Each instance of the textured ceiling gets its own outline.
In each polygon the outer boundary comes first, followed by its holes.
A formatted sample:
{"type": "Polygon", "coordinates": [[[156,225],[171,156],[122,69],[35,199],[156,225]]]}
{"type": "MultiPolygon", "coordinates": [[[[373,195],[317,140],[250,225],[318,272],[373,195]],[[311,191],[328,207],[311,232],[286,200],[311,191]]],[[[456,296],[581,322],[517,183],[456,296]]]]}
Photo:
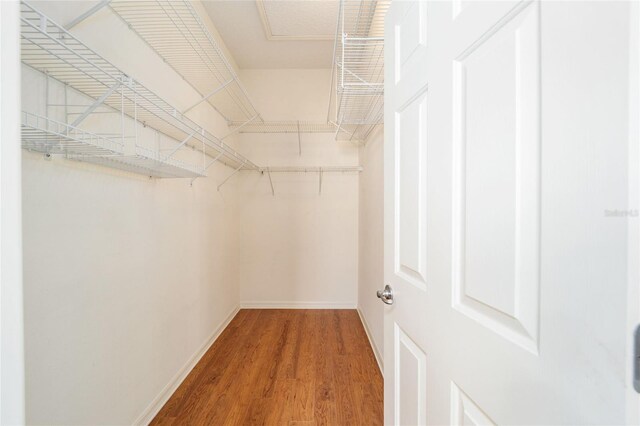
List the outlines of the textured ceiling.
{"type": "Polygon", "coordinates": [[[272,0],[257,0],[256,3],[260,12],[267,37],[271,39],[301,39],[334,40],[338,11],[338,3],[334,0],[304,0],[294,1],[272,0]]]}
{"type": "Polygon", "coordinates": [[[262,5],[268,20],[268,24],[274,36],[290,36],[308,38],[304,40],[296,40],[268,39],[258,5],[255,1],[245,0],[204,0],[202,4],[240,68],[330,68],[332,64],[333,38],[322,40],[311,40],[307,39],[326,36],[334,32],[338,2],[331,0],[299,0],[295,1],[285,0],[262,0],[262,5]],[[306,6],[300,3],[311,3],[306,6]]]}

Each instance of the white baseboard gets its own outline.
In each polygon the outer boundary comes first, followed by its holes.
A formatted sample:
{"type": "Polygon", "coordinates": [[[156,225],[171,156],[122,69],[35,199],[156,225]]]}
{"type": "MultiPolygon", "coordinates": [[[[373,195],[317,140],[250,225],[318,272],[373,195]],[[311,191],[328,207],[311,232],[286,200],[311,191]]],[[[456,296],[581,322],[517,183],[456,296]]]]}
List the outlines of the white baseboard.
{"type": "Polygon", "coordinates": [[[357,311],[363,324],[364,328],[371,346],[379,368],[381,373],[384,377],[383,359],[380,352],[378,348],[375,344],[372,338],[369,326],[367,322],[365,317],[361,311],[360,307],[358,306],[357,311]]]}
{"type": "Polygon", "coordinates": [[[279,301],[275,302],[249,301],[240,302],[240,307],[246,309],[356,309],[355,303],[318,302],[293,302],[279,301]]]}
{"type": "Polygon", "coordinates": [[[136,420],[133,425],[148,425],[181,384],[187,376],[200,360],[239,311],[240,307],[236,306],[228,315],[225,319],[216,329],[212,334],[196,352],[169,382],[136,420]]]}

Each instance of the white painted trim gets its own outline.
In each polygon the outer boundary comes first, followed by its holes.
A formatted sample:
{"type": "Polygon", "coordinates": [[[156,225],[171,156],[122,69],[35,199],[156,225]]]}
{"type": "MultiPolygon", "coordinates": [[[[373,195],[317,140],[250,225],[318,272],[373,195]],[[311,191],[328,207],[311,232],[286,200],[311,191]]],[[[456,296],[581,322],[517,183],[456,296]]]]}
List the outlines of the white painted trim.
{"type": "MultiPolygon", "coordinates": [[[[640,4],[631,1],[628,5],[630,9],[629,38],[629,98],[628,102],[629,110],[629,119],[628,134],[629,138],[628,159],[628,210],[637,209],[640,204],[640,121],[639,117],[640,113],[640,4]]],[[[631,381],[634,376],[635,352],[635,329],[640,322],[640,225],[637,218],[627,218],[628,231],[627,248],[627,324],[626,376],[631,381]]],[[[626,393],[626,418],[627,424],[640,424],[640,402],[638,395],[633,386],[628,386],[626,393]]]]}
{"type": "Polygon", "coordinates": [[[215,330],[209,338],[176,374],[135,421],[133,425],[148,425],[158,413],[177,389],[180,385],[201,359],[236,315],[241,308],[237,305],[219,326],[215,330]]]}
{"type": "Polygon", "coordinates": [[[0,424],[15,425],[25,424],[25,382],[23,292],[22,215],[22,189],[20,123],[21,100],[20,45],[20,2],[15,1],[0,1],[0,178],[0,424]]]}
{"type": "Polygon", "coordinates": [[[257,301],[245,301],[240,303],[240,307],[244,309],[356,309],[356,305],[352,303],[324,302],[296,302],[274,301],[267,302],[257,301]]]}
{"type": "Polygon", "coordinates": [[[371,346],[379,368],[382,375],[384,378],[384,367],[383,358],[379,349],[376,345],[372,337],[371,333],[370,328],[360,307],[358,307],[357,310],[358,313],[368,338],[370,345],[371,346]]]}

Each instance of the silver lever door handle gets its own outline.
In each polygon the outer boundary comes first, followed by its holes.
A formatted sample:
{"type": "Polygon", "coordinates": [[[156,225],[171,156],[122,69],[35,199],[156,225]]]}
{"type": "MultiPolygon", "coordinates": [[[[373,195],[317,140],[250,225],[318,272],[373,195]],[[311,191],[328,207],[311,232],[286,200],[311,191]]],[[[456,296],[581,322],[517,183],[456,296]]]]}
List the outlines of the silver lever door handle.
{"type": "Polygon", "coordinates": [[[382,290],[378,290],[376,294],[378,298],[382,300],[382,302],[388,305],[392,305],[394,303],[393,292],[392,288],[388,285],[385,285],[384,289],[382,290]]]}

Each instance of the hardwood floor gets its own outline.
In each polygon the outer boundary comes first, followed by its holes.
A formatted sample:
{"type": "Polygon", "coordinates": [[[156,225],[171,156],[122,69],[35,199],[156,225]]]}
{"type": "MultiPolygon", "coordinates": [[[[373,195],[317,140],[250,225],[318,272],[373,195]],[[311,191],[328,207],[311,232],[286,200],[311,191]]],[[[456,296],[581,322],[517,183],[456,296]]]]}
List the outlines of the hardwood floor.
{"type": "Polygon", "coordinates": [[[279,425],[294,426],[347,425],[381,425],[383,421],[383,381],[357,311],[353,310],[251,310],[240,311],[153,420],[152,425],[279,425]]]}

